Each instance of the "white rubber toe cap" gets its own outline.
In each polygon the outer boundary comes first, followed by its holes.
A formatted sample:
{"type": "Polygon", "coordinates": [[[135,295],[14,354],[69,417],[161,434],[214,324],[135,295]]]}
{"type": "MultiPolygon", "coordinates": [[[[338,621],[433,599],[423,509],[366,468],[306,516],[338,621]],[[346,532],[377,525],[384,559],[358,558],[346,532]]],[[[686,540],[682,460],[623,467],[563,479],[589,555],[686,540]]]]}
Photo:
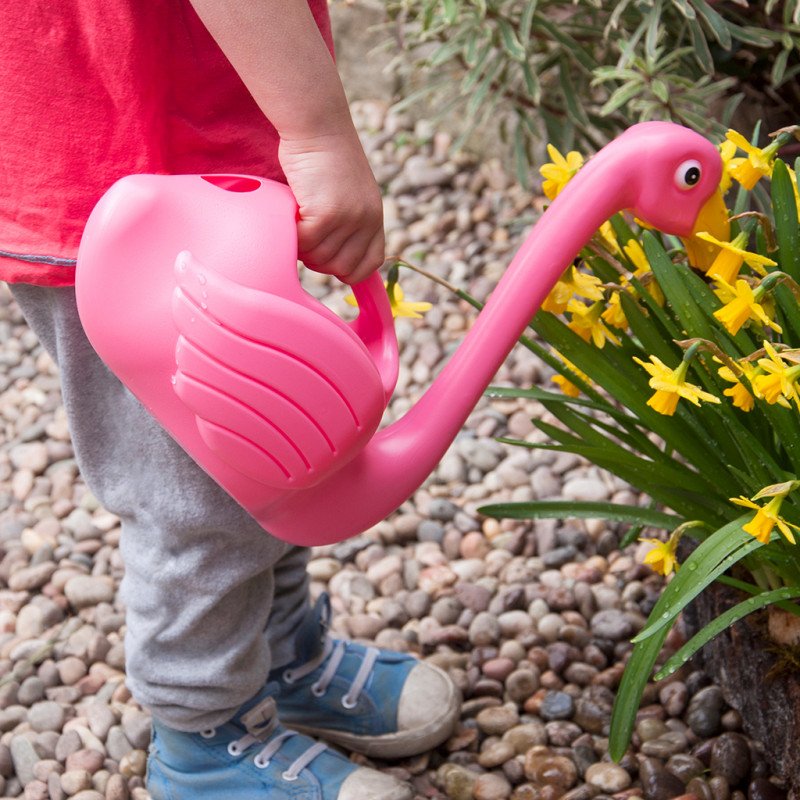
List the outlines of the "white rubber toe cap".
{"type": "Polygon", "coordinates": [[[337,800],[411,800],[413,793],[409,786],[390,776],[369,768],[360,768],[349,775],[342,785],[337,800]]]}

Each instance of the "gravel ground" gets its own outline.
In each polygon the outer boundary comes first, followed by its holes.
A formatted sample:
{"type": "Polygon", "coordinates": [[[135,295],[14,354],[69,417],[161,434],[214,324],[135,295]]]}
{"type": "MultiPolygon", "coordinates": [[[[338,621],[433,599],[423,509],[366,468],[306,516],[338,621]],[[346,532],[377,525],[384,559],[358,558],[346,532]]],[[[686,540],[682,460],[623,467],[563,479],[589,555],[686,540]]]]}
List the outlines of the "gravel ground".
{"type": "MultiPolygon", "coordinates": [[[[639,563],[638,547],[618,550],[618,530],[599,520],[525,523],[480,518],[475,509],[487,501],[562,498],[641,502],[630,486],[571,455],[509,448],[494,441],[501,434],[539,441],[530,419],[546,415],[536,402],[482,400],[430,480],[394,516],[359,537],[315,551],[310,567],[313,591],[332,593],[335,632],[417,654],[450,671],[465,697],[460,728],[439,751],[379,767],[413,782],[419,797],[485,800],[628,799],[769,800],[786,796],[768,770],[759,746],[741,733],[741,720],[707,676],[688,667],[646,691],[631,750],[617,766],[606,755],[610,711],[632,636],[642,626],[658,594],[661,580],[639,563]]],[[[133,702],[124,682],[124,612],[115,595],[123,569],[118,550],[119,520],[99,506],[77,474],[54,366],[25,325],[5,286],[0,289],[0,740],[0,796],[55,800],[145,800],[144,773],[149,734],[149,715],[133,702]]],[[[387,114],[379,103],[361,103],[354,110],[377,176],[386,189],[387,248],[486,298],[542,202],[518,188],[495,160],[478,166],[466,157],[448,157],[449,139],[430,124],[387,114]]],[[[474,320],[475,311],[421,277],[407,273],[402,281],[407,298],[435,303],[423,321],[398,320],[402,359],[400,381],[386,421],[399,417],[421,393],[474,320]]],[[[547,370],[520,347],[495,378],[499,384],[548,385],[547,370]]],[[[345,310],[344,291],[319,276],[307,275],[306,286],[337,310],[345,310]]]]}

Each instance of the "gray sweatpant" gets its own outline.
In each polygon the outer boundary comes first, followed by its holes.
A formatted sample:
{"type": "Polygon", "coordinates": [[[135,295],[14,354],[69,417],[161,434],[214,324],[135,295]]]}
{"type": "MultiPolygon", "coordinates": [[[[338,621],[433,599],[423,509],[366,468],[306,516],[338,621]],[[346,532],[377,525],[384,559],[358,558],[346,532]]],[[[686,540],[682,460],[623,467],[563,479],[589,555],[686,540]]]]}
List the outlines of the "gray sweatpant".
{"type": "Polygon", "coordinates": [[[126,569],[120,595],[127,608],[126,667],[131,694],[165,724],[183,731],[197,731],[221,724],[262,686],[269,670],[294,660],[293,633],[308,608],[307,550],[284,543],[268,534],[190,459],[98,358],[85,336],[77,315],[74,289],[15,284],[11,290],[32,329],[59,366],[63,396],[78,465],[87,484],[102,504],[122,519],[121,550],[126,569]]]}

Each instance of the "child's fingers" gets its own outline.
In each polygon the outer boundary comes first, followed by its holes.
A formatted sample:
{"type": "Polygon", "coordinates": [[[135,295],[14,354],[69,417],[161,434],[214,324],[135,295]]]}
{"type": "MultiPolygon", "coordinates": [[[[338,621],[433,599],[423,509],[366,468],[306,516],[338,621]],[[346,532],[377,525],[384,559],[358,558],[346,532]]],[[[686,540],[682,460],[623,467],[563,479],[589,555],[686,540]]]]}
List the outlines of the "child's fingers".
{"type": "Polygon", "coordinates": [[[333,275],[349,284],[357,283],[365,278],[383,262],[384,255],[384,236],[382,227],[372,231],[360,229],[344,240],[330,238],[326,240],[317,248],[306,254],[304,260],[307,266],[318,271],[333,275]]]}

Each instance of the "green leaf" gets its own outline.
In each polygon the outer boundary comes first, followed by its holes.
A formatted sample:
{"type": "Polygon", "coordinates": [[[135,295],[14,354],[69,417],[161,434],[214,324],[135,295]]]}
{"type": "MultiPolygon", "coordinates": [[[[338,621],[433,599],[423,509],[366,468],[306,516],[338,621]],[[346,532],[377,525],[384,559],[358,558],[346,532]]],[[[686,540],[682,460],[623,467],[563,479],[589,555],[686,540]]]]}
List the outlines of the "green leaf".
{"type": "Polygon", "coordinates": [[[520,62],[525,62],[527,56],[525,48],[519,40],[516,33],[510,23],[505,18],[498,18],[497,22],[500,32],[503,47],[506,53],[513,59],[520,62]]]}
{"type": "Polygon", "coordinates": [[[798,224],[798,213],[790,176],[786,165],[781,159],[776,159],[773,170],[771,186],[771,191],[775,220],[775,227],[779,248],[779,255],[777,259],[784,271],[797,281],[800,281],[800,224],[798,224]]]}
{"type": "Polygon", "coordinates": [[[763,546],[761,542],[744,530],[742,526],[752,517],[752,512],[742,516],[720,528],[699,545],[686,560],[674,578],[665,588],[645,627],[632,641],[636,643],[651,637],[663,628],[672,624],[682,609],[720,575],[747,555],[763,546]]]}
{"type": "Polygon", "coordinates": [[[654,235],[647,230],[642,237],[645,253],[659,284],[684,330],[689,336],[703,338],[715,341],[714,330],[707,317],[690,292],[683,278],[688,269],[684,264],[673,263],[654,235]]]}
{"type": "Polygon", "coordinates": [[[800,588],[780,588],[745,600],[732,607],[704,627],[673,655],[654,676],[654,680],[662,680],[675,672],[693,656],[698,650],[723,631],[745,616],[777,601],[794,599],[800,596],[800,588]]]}
{"type": "Polygon", "coordinates": [[[609,116],[617,110],[628,103],[632,99],[640,94],[642,90],[641,78],[639,77],[637,82],[631,81],[617,88],[602,107],[599,113],[603,116],[609,116]]]}
{"type": "Polygon", "coordinates": [[[520,19],[519,28],[519,33],[522,45],[526,48],[531,39],[531,34],[534,15],[538,4],[537,0],[527,0],[520,19]]]}
{"type": "Polygon", "coordinates": [[[617,521],[634,523],[662,529],[671,529],[685,521],[681,516],[659,512],[648,508],[605,502],[559,501],[534,501],[530,502],[492,504],[478,508],[479,513],[496,518],[523,519],[552,518],[599,518],[617,521]]]}
{"type": "Polygon", "coordinates": [[[724,526],[700,544],[682,566],[674,578],[667,586],[650,614],[647,637],[637,642],[627,663],[617,694],[612,713],[609,743],[609,752],[613,760],[619,761],[625,753],[629,743],[642,695],[672,623],[680,609],[675,612],[676,600],[683,599],[688,577],[696,577],[698,573],[703,573],[704,582],[680,607],[682,608],[730,565],[731,556],[724,555],[735,547],[737,553],[749,545],[743,537],[747,537],[756,545],[749,544],[751,553],[760,543],[741,529],[743,517],[724,526]],[[702,560],[703,556],[713,560],[716,566],[709,570],[702,560]]]}
{"type": "Polygon", "coordinates": [[[669,100],[669,90],[665,82],[661,79],[656,78],[651,82],[651,91],[661,102],[666,104],[669,100]]]}
{"type": "Polygon", "coordinates": [[[456,22],[458,15],[458,3],[454,0],[442,0],[444,8],[445,19],[448,24],[452,25],[456,22]]]}
{"type": "Polygon", "coordinates": [[[785,47],[775,58],[771,72],[771,79],[772,85],[776,87],[779,86],[783,79],[785,74],[789,56],[791,55],[791,50],[785,47]]]}
{"type": "Polygon", "coordinates": [[[694,6],[705,23],[722,48],[730,51],[732,43],[729,25],[723,17],[716,11],[704,0],[692,0],[694,6]]]}
{"type": "Polygon", "coordinates": [[[651,638],[635,646],[627,663],[616,695],[611,718],[608,748],[611,758],[617,763],[624,756],[631,738],[642,695],[658,656],[668,633],[668,628],[664,628],[651,638]]]}
{"type": "Polygon", "coordinates": [[[713,74],[714,70],[714,61],[704,33],[698,21],[694,20],[689,23],[688,27],[693,48],[695,58],[700,66],[706,74],[713,74]]]}

